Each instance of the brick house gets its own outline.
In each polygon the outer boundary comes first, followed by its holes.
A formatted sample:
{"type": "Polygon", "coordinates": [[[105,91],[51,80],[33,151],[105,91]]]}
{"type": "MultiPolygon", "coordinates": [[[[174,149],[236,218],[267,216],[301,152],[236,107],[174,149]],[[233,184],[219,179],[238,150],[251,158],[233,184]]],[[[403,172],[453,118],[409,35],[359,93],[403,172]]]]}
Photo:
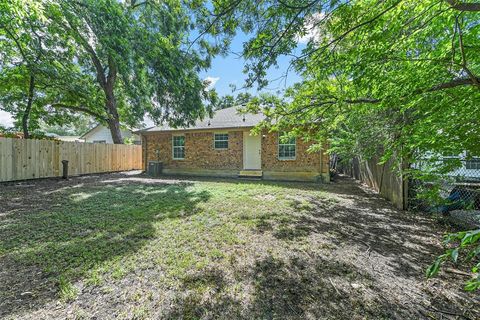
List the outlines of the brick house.
{"type": "Polygon", "coordinates": [[[263,115],[253,114],[242,115],[238,113],[235,107],[218,110],[212,118],[197,121],[195,125],[187,128],[173,128],[168,126],[154,127],[136,132],[141,135],[146,169],[150,162],[161,162],[163,167],[163,173],[170,175],[191,175],[236,177],[251,176],[271,180],[329,181],[329,164],[328,157],[324,151],[314,153],[306,152],[310,145],[299,138],[287,141],[279,138],[279,133],[266,131],[258,135],[252,135],[249,131],[263,119],[263,115]]]}

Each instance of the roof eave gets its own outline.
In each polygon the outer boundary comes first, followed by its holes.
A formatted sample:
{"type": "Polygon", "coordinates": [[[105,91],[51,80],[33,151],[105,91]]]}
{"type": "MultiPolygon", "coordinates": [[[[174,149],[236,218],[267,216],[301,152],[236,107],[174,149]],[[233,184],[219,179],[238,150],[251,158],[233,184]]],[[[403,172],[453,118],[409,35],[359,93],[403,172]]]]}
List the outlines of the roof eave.
{"type": "Polygon", "coordinates": [[[136,133],[140,134],[140,135],[144,134],[157,133],[178,132],[191,131],[213,131],[217,130],[236,129],[250,129],[255,127],[255,125],[250,125],[252,126],[232,126],[224,127],[204,128],[186,128],[176,129],[160,130],[148,131],[148,129],[144,130],[137,131],[136,133]]]}

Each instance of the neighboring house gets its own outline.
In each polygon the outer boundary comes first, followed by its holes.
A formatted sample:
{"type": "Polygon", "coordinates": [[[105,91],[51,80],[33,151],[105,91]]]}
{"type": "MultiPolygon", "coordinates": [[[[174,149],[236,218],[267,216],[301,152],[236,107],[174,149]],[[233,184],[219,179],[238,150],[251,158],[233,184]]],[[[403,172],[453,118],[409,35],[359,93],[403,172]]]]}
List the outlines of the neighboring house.
{"type": "Polygon", "coordinates": [[[155,127],[135,132],[142,136],[143,144],[145,167],[151,162],[160,161],[163,167],[163,173],[168,174],[200,175],[209,176],[253,176],[276,180],[329,181],[329,157],[324,151],[314,153],[306,152],[310,145],[299,138],[288,141],[279,138],[279,134],[265,131],[259,135],[251,135],[250,130],[262,120],[264,116],[251,114],[244,115],[238,114],[235,106],[217,111],[212,118],[201,121],[197,121],[195,125],[187,128],[172,128],[168,126],[155,127]]]}
{"type": "MultiPolygon", "coordinates": [[[[79,138],[82,139],[86,142],[95,143],[114,143],[109,128],[105,126],[99,124],[91,129],[79,138]]],[[[133,137],[133,144],[141,144],[140,136],[131,132],[133,131],[121,129],[122,138],[124,139],[128,138],[129,139],[133,137]]]]}
{"type": "Polygon", "coordinates": [[[79,137],[81,136],[54,136],[57,140],[69,142],[83,142],[83,140],[79,137]]]}
{"type": "Polygon", "coordinates": [[[432,153],[427,153],[424,158],[416,163],[411,167],[428,172],[429,172],[433,169],[441,168],[444,164],[452,164],[451,160],[460,161],[460,165],[453,170],[444,174],[445,177],[449,177],[454,178],[458,181],[472,181],[476,182],[480,181],[480,157],[471,157],[467,155],[467,152],[464,152],[458,155],[448,155],[436,156],[432,153]]]}
{"type": "Polygon", "coordinates": [[[461,163],[461,167],[458,168],[448,173],[448,176],[457,177],[462,180],[467,180],[480,181],[480,157],[468,157],[466,151],[460,155],[456,156],[444,156],[444,161],[454,158],[455,159],[460,159],[461,163]]]}

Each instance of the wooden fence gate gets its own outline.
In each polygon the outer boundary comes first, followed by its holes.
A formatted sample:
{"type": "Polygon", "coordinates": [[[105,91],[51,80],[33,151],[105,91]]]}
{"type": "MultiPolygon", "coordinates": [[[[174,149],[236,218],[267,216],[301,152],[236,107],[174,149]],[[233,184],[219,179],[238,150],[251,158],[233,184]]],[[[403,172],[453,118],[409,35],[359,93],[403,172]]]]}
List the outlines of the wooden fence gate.
{"type": "Polygon", "coordinates": [[[77,175],[142,169],[142,147],[137,145],[96,144],[79,142],[70,142],[46,140],[0,138],[0,182],[62,176],[62,160],[69,160],[69,175],[77,175]]]}

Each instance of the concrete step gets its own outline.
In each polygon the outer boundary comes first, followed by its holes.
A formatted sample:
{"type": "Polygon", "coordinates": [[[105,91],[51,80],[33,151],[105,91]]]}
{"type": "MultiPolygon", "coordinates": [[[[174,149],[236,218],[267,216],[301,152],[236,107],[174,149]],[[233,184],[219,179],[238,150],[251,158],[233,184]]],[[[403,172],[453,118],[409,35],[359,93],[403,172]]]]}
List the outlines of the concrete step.
{"type": "Polygon", "coordinates": [[[261,170],[241,170],[238,176],[241,178],[262,178],[263,174],[263,171],[261,170]]]}

